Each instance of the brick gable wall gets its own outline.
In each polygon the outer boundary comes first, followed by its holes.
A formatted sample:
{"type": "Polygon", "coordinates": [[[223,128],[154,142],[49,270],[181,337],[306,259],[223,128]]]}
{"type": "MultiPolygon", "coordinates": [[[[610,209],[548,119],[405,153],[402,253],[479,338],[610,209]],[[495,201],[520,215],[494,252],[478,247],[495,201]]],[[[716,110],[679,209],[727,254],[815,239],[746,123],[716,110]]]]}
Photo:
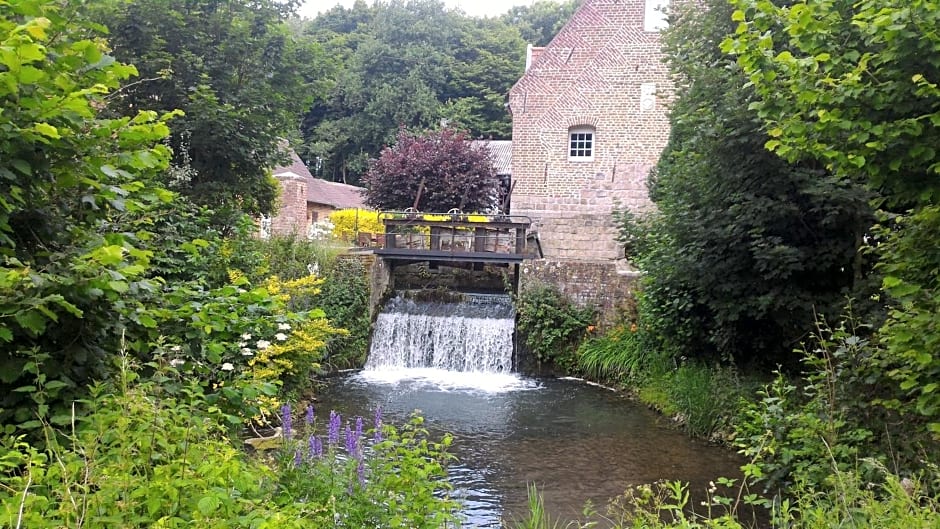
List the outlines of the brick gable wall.
{"type": "Polygon", "coordinates": [[[517,181],[512,200],[512,213],[530,216],[536,223],[544,254],[551,259],[617,259],[624,253],[615,241],[616,233],[611,216],[617,205],[641,212],[651,208],[645,179],[668,141],[669,129],[666,105],[671,98],[672,86],[660,49],[659,33],[643,31],[645,0],[587,0],[552,42],[534,58],[528,71],[511,90],[509,98],[513,119],[513,178],[517,181]],[[585,125],[594,127],[595,149],[593,161],[568,161],[568,135],[570,127],[585,125]],[[655,84],[655,96],[649,92],[655,84]]]}

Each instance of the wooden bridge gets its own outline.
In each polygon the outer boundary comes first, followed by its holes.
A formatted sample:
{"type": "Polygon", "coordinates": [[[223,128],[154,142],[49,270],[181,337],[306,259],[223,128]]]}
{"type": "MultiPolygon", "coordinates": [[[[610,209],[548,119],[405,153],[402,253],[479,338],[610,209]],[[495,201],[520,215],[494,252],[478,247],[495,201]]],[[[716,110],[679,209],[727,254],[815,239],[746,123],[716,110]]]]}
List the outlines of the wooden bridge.
{"type": "Polygon", "coordinates": [[[407,212],[382,212],[379,217],[385,228],[385,235],[375,235],[367,241],[374,248],[374,253],[393,263],[426,261],[430,262],[518,264],[527,258],[539,257],[538,245],[527,248],[527,231],[531,225],[529,217],[504,215],[470,215],[459,213],[436,214],[407,212]]]}

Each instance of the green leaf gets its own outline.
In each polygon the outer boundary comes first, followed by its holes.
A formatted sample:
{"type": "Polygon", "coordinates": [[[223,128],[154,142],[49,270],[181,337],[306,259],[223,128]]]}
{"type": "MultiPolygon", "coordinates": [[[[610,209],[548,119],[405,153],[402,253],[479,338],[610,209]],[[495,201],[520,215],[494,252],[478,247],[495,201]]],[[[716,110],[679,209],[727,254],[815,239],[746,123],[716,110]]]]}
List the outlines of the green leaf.
{"type": "Polygon", "coordinates": [[[22,59],[24,63],[27,62],[41,61],[45,59],[45,48],[38,44],[33,43],[21,44],[16,49],[17,56],[22,59]]]}
{"type": "Polygon", "coordinates": [[[126,293],[129,289],[127,282],[121,281],[109,281],[108,286],[114,291],[120,293],[126,293]]]}
{"type": "Polygon", "coordinates": [[[36,132],[42,135],[55,139],[61,138],[57,128],[47,123],[37,123],[31,128],[36,132]]]}
{"type": "Polygon", "coordinates": [[[217,510],[220,505],[220,502],[218,498],[214,496],[205,496],[198,501],[197,506],[200,513],[204,516],[210,516],[213,512],[217,510]]]}
{"type": "Polygon", "coordinates": [[[18,171],[23,174],[27,176],[32,176],[32,169],[29,163],[24,160],[16,158],[12,160],[11,165],[18,171]]]}

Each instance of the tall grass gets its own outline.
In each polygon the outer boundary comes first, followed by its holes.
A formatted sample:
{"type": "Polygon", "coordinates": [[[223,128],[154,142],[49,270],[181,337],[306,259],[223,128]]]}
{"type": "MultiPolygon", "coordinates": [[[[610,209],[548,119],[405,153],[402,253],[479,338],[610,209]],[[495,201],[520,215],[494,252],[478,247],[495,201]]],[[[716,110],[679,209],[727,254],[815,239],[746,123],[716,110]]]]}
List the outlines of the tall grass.
{"type": "Polygon", "coordinates": [[[646,356],[639,346],[635,331],[623,326],[618,326],[605,334],[589,338],[580,345],[578,352],[578,367],[585,375],[598,380],[610,382],[622,382],[626,380],[633,379],[642,371],[642,365],[646,356]]]}
{"type": "MultiPolygon", "coordinates": [[[[681,483],[669,482],[638,486],[611,500],[603,513],[588,512],[587,520],[562,521],[550,519],[545,513],[545,507],[538,492],[530,487],[529,516],[511,526],[516,529],[596,528],[598,518],[605,520],[604,526],[614,529],[807,529],[837,528],[848,529],[932,529],[940,527],[940,496],[925,494],[921,480],[911,477],[905,478],[885,472],[881,484],[868,483],[855,473],[833,470],[833,487],[823,489],[798,487],[791,490],[792,498],[770,500],[748,492],[744,485],[738,485],[730,497],[717,494],[714,486],[708,491],[707,500],[692,506],[688,487],[681,483]],[[767,517],[754,517],[754,507],[767,509],[767,517]]],[[[733,480],[721,479],[720,483],[735,484],[733,480]]]]}
{"type": "Polygon", "coordinates": [[[334,265],[337,257],[344,251],[343,247],[329,241],[313,241],[294,235],[274,237],[257,242],[266,257],[268,265],[265,271],[266,275],[276,275],[285,281],[307,276],[314,270],[318,270],[321,276],[334,265]]]}

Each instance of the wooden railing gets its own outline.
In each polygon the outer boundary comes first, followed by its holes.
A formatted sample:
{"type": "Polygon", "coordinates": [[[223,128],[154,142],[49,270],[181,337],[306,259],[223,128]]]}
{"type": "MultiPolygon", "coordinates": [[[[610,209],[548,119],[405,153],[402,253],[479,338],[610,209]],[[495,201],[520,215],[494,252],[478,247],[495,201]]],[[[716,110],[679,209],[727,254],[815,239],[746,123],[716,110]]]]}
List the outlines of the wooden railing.
{"type": "Polygon", "coordinates": [[[426,258],[430,260],[493,261],[516,262],[527,256],[526,233],[532,223],[528,217],[500,215],[468,215],[459,213],[427,214],[408,212],[381,212],[380,217],[385,227],[385,235],[371,234],[361,237],[362,246],[376,247],[379,254],[401,258],[426,258]]]}

